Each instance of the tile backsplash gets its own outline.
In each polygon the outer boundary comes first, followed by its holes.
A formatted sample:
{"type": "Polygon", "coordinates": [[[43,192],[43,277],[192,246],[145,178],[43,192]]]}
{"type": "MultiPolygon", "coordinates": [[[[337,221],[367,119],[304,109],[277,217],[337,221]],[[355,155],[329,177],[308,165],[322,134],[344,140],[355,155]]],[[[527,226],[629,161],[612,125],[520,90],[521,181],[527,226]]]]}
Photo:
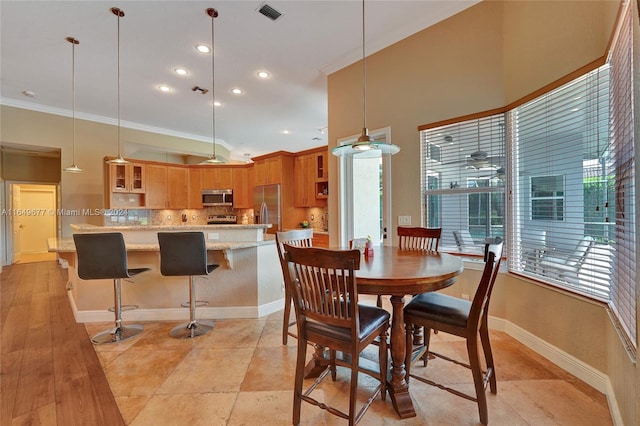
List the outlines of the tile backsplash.
{"type": "Polygon", "coordinates": [[[124,226],[131,225],[150,225],[154,226],[167,225],[175,226],[180,224],[197,225],[207,225],[207,216],[212,215],[235,214],[238,218],[238,223],[241,223],[243,214],[247,214],[248,222],[251,225],[254,221],[253,210],[234,209],[229,209],[225,207],[210,207],[206,209],[157,210],[135,209],[130,209],[119,211],[114,210],[113,214],[104,216],[104,226],[120,225],[124,226]],[[187,221],[183,223],[183,214],[187,221]]]}

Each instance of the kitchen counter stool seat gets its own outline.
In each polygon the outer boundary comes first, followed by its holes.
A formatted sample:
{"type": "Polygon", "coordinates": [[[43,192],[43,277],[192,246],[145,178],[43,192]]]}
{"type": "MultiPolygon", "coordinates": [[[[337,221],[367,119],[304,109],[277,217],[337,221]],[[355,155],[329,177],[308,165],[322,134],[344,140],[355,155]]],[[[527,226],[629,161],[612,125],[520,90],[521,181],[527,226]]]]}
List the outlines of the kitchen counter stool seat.
{"type": "Polygon", "coordinates": [[[170,332],[170,336],[176,338],[190,338],[206,334],[215,327],[212,321],[196,319],[196,306],[208,305],[208,301],[196,301],[195,276],[206,276],[215,270],[220,265],[207,263],[207,255],[206,244],[203,232],[157,232],[160,249],[161,265],[161,274],[165,276],[189,276],[189,301],[182,305],[189,307],[190,312],[189,321],[173,328],[170,332]]]}
{"type": "Polygon", "coordinates": [[[114,327],[99,333],[91,338],[93,343],[98,344],[119,342],[135,336],[143,331],[143,326],[138,324],[122,325],[122,311],[128,308],[138,308],[134,305],[123,306],[121,302],[121,280],[132,277],[146,271],[151,268],[128,268],[126,251],[123,234],[115,232],[113,233],[95,233],[73,234],[78,262],[78,275],[82,280],[105,279],[114,279],[114,307],[109,309],[114,312],[115,320],[114,327]]]}

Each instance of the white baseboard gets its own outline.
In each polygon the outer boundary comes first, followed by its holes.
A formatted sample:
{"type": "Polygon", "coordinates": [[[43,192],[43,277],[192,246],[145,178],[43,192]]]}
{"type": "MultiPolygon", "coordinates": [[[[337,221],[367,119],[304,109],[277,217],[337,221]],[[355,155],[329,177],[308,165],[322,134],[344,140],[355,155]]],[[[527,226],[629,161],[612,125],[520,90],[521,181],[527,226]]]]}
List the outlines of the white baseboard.
{"type": "Polygon", "coordinates": [[[557,347],[541,339],[535,335],[520,327],[508,321],[501,318],[490,317],[489,322],[489,328],[492,329],[502,331],[553,363],[591,386],[606,396],[614,425],[624,426],[612,385],[608,376],[557,347]]]}
{"type": "MultiPolygon", "coordinates": [[[[198,307],[196,311],[198,319],[232,319],[251,318],[255,319],[260,318],[283,309],[284,303],[284,298],[258,306],[214,307],[198,307]]],[[[128,322],[133,321],[181,321],[189,319],[189,312],[188,308],[166,308],[162,309],[137,309],[123,312],[123,319],[128,322]]],[[[106,310],[78,310],[74,300],[69,292],[69,299],[77,323],[110,322],[114,320],[114,314],[106,310]]]]}

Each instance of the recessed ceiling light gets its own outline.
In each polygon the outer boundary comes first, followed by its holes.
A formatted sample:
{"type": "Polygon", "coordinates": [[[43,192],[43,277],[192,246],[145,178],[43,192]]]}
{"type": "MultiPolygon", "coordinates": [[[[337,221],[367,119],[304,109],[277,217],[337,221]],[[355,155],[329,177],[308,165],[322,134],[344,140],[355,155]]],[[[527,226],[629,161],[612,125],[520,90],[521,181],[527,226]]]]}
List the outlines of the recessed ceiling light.
{"type": "Polygon", "coordinates": [[[27,97],[35,97],[35,92],[30,90],[26,90],[22,92],[23,95],[27,97]]]}
{"type": "Polygon", "coordinates": [[[184,76],[189,74],[188,70],[184,69],[185,68],[176,67],[175,69],[174,67],[174,72],[179,75],[184,76]]]}
{"type": "Polygon", "coordinates": [[[242,89],[238,88],[235,88],[231,89],[231,92],[235,94],[242,94],[244,93],[242,89]]]}
{"type": "Polygon", "coordinates": [[[170,87],[166,85],[162,84],[157,86],[158,89],[163,92],[170,92],[172,91],[171,87],[170,87]]]}
{"type": "Polygon", "coordinates": [[[270,77],[270,73],[266,71],[258,71],[257,74],[258,77],[262,79],[266,79],[270,77]]]}
{"type": "Polygon", "coordinates": [[[221,106],[221,102],[217,101],[215,101],[211,103],[213,104],[213,105],[217,107],[221,106]]]}
{"type": "Polygon", "coordinates": [[[286,129],[281,132],[284,134],[289,134],[290,132],[290,131],[286,129]]]}
{"type": "Polygon", "coordinates": [[[209,53],[211,52],[211,48],[209,46],[202,44],[198,44],[200,45],[196,45],[196,50],[200,52],[201,53],[209,53]]]}

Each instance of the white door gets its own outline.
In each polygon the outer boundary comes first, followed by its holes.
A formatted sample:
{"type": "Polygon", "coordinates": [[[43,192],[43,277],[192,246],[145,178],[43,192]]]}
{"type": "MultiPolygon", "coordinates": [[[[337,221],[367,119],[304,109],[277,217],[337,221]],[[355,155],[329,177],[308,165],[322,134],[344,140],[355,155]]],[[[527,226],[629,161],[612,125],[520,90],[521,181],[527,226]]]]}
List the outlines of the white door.
{"type": "MultiPolygon", "coordinates": [[[[339,161],[340,176],[339,181],[339,221],[340,245],[347,246],[350,239],[355,238],[370,237],[375,245],[391,245],[391,239],[386,237],[391,230],[391,155],[372,155],[374,151],[364,151],[364,153],[341,157],[339,161]]],[[[390,140],[390,128],[372,131],[370,136],[376,141],[385,142],[390,140]]],[[[339,140],[339,145],[356,141],[357,136],[339,140]]]]}
{"type": "Polygon", "coordinates": [[[56,236],[56,216],[52,213],[56,211],[56,185],[43,185],[19,184],[19,201],[14,199],[14,205],[18,214],[14,215],[16,219],[14,226],[19,228],[19,231],[14,233],[18,239],[14,240],[14,244],[19,247],[19,253],[23,254],[28,253],[43,253],[48,251],[47,240],[56,236]]]}

